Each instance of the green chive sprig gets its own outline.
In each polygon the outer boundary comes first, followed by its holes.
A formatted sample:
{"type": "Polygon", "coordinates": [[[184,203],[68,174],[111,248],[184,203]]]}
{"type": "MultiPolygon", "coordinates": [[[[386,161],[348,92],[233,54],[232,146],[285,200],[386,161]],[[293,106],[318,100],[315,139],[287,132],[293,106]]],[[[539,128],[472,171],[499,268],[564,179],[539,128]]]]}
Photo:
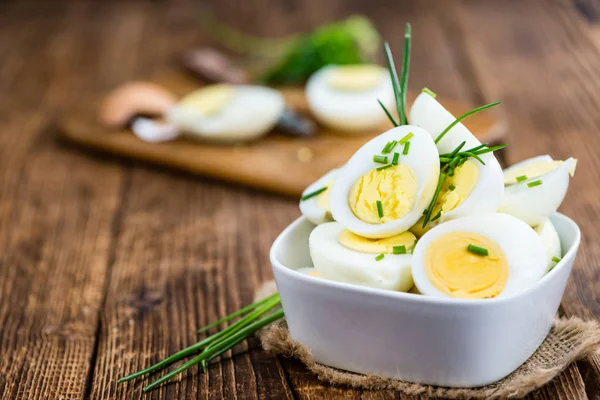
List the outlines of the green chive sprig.
{"type": "Polygon", "coordinates": [[[384,43],[384,47],[387,64],[392,83],[397,114],[398,114],[398,120],[396,121],[390,112],[383,104],[382,102],[378,100],[380,105],[394,126],[407,125],[408,123],[406,112],[406,97],[408,80],[410,63],[411,43],[412,35],[411,26],[407,23],[405,27],[405,32],[402,65],[401,76],[399,80],[392,53],[388,43],[384,43]]]}
{"type": "Polygon", "coordinates": [[[392,163],[393,166],[398,165],[399,159],[400,154],[397,152],[395,152],[393,156],[392,163]]]}
{"type": "Polygon", "coordinates": [[[404,155],[408,155],[409,150],[410,146],[410,142],[406,142],[404,145],[404,147],[402,153],[404,155]]]}
{"type": "Polygon", "coordinates": [[[383,164],[387,164],[388,162],[388,157],[386,156],[378,155],[374,155],[373,157],[373,161],[376,163],[383,164]]]}
{"type": "Polygon", "coordinates": [[[466,113],[460,116],[445,129],[436,137],[435,142],[437,145],[441,139],[456,125],[463,120],[472,115],[484,110],[496,106],[502,103],[500,101],[492,103],[481,106],[469,111],[466,113]]]}
{"type": "Polygon", "coordinates": [[[301,200],[304,201],[309,199],[320,194],[328,189],[328,187],[323,187],[321,188],[316,190],[305,195],[301,197],[301,200]]]}
{"type": "Polygon", "coordinates": [[[425,86],[422,90],[422,93],[425,93],[431,96],[431,97],[435,98],[438,96],[433,91],[426,87],[425,86]]]}
{"type": "Polygon", "coordinates": [[[469,244],[467,248],[468,251],[474,254],[480,255],[483,256],[487,256],[489,255],[489,251],[486,248],[478,246],[473,244],[469,244]]]}

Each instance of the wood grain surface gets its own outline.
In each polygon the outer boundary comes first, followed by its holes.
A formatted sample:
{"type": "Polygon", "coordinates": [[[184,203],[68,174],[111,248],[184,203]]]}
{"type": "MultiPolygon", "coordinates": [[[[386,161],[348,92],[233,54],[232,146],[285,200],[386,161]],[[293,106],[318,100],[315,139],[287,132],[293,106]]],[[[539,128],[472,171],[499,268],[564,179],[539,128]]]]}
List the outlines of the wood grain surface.
{"type": "MultiPolygon", "coordinates": [[[[268,356],[253,339],[211,366],[205,375],[195,368],[147,395],[140,391],[145,380],[116,385],[117,378],[156,361],[196,340],[194,329],[251,301],[255,287],[272,277],[267,252],[276,235],[299,214],[295,200],[80,151],[56,141],[56,121],[74,107],[96,97],[121,82],[174,67],[177,55],[190,46],[209,43],[198,27],[194,7],[184,2],[0,2],[0,399],[143,399],[298,398],[405,399],[400,394],[388,391],[371,392],[323,385],[293,360],[268,356]]],[[[382,33],[396,51],[401,48],[404,21],[412,22],[414,37],[410,88],[429,87],[439,94],[477,104],[502,99],[502,111],[509,125],[510,162],[546,152],[557,158],[576,156],[580,163],[562,211],[578,221],[584,234],[581,249],[560,310],[565,315],[600,319],[600,223],[600,163],[594,154],[600,149],[600,32],[596,7],[592,2],[563,0],[496,1],[482,0],[400,2],[259,0],[243,2],[209,1],[218,16],[250,33],[275,36],[302,30],[353,12],[363,12],[377,22],[382,33]]],[[[600,356],[573,364],[550,384],[528,396],[532,399],[599,399],[600,356]]]]}

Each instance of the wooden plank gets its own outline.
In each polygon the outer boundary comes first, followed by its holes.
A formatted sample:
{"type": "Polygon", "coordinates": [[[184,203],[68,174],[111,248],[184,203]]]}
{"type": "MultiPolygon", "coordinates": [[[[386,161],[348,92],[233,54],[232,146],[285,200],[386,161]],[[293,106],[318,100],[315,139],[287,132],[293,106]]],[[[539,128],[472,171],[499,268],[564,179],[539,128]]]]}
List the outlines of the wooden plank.
{"type": "Polygon", "coordinates": [[[1,86],[7,95],[0,96],[0,139],[0,228],[0,324],[2,331],[0,338],[0,396],[4,399],[27,398],[83,398],[95,340],[97,314],[102,303],[107,253],[110,245],[112,216],[117,207],[121,171],[115,165],[101,165],[96,161],[64,151],[52,139],[52,131],[47,128],[55,112],[77,97],[77,82],[73,77],[72,63],[79,48],[76,44],[80,26],[63,5],[49,9],[32,9],[27,14],[22,7],[3,6],[0,18],[1,86]]]}
{"type": "MultiPolygon", "coordinates": [[[[597,132],[600,126],[597,110],[599,105],[597,94],[600,87],[600,71],[596,67],[600,59],[588,26],[573,7],[566,7],[563,3],[546,1],[526,2],[488,2],[465,1],[459,6],[456,16],[462,28],[468,54],[473,62],[475,72],[488,99],[502,99],[510,126],[509,139],[511,145],[510,160],[515,161],[547,152],[556,158],[578,157],[580,167],[561,210],[579,223],[583,236],[581,248],[561,306],[565,314],[591,318],[600,318],[600,304],[597,299],[600,288],[597,277],[599,272],[600,246],[594,239],[600,232],[596,222],[600,213],[600,207],[597,202],[598,188],[588,182],[596,182],[600,177],[600,165],[594,151],[600,144],[597,132]]],[[[585,382],[573,366],[541,392],[547,391],[552,398],[580,398],[570,396],[585,396],[585,382]]]]}

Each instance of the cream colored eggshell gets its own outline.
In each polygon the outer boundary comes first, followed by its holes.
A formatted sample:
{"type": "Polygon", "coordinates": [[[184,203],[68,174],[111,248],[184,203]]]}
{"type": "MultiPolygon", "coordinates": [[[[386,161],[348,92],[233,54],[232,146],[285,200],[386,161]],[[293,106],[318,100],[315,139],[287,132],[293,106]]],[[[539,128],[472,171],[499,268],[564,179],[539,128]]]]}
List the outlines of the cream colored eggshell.
{"type": "Polygon", "coordinates": [[[399,291],[408,291],[413,285],[411,273],[411,261],[412,257],[410,254],[400,255],[386,254],[383,259],[377,261],[374,254],[361,253],[347,248],[339,243],[338,238],[344,227],[336,221],[319,225],[310,233],[309,244],[311,259],[320,276],[326,279],[375,288],[399,291]]]}
{"type": "Polygon", "coordinates": [[[528,290],[532,287],[542,278],[546,271],[547,263],[546,251],[541,239],[535,231],[519,219],[505,214],[489,214],[487,215],[459,218],[437,226],[426,233],[417,243],[413,252],[412,271],[415,284],[420,292],[424,295],[442,297],[447,297],[430,282],[425,270],[424,260],[426,251],[433,240],[439,237],[453,232],[466,231],[484,235],[498,244],[506,256],[509,272],[506,284],[503,290],[497,297],[504,297],[528,290]]]}
{"type": "MultiPolygon", "coordinates": [[[[424,210],[431,202],[439,174],[439,157],[437,149],[428,133],[421,128],[407,125],[394,128],[372,139],[360,148],[340,170],[337,178],[331,188],[330,203],[333,218],[349,230],[361,236],[372,238],[380,238],[392,236],[408,230],[412,226],[419,220],[424,210]],[[413,133],[409,154],[400,156],[400,162],[408,165],[414,173],[418,183],[418,188],[414,205],[409,213],[400,219],[382,224],[369,224],[356,217],[349,206],[348,195],[353,185],[362,175],[371,170],[381,166],[373,161],[373,155],[380,154],[382,149],[389,141],[401,139],[411,132],[413,133]]],[[[402,148],[398,145],[395,151],[402,148]]]]}

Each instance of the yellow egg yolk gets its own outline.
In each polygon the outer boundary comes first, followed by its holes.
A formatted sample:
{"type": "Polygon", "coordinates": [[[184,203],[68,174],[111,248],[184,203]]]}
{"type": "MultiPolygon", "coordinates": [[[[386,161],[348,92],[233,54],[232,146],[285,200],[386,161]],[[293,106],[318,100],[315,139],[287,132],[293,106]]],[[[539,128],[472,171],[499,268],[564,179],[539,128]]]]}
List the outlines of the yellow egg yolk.
{"type": "Polygon", "coordinates": [[[340,234],[338,238],[339,243],[345,247],[358,252],[372,254],[393,254],[393,248],[399,246],[405,246],[407,252],[413,248],[416,242],[416,238],[411,232],[406,232],[390,237],[382,239],[370,239],[355,234],[348,230],[343,230],[340,234]]]}
{"type": "MultiPolygon", "coordinates": [[[[556,160],[550,161],[541,161],[527,164],[521,167],[506,172],[504,176],[504,184],[509,185],[517,183],[522,180],[528,180],[536,178],[548,173],[556,169],[562,165],[564,161],[556,160]],[[516,180],[518,176],[520,179],[516,180]]],[[[572,176],[574,175],[576,162],[568,173],[572,176]]]]}
{"type": "Polygon", "coordinates": [[[451,232],[432,241],[425,252],[424,265],[426,274],[430,282],[441,292],[451,297],[479,299],[496,297],[501,293],[506,283],[508,275],[508,265],[504,253],[498,244],[483,235],[470,232],[451,232]],[[488,250],[487,256],[472,253],[467,249],[470,244],[484,248],[488,250]]]}
{"type": "Polygon", "coordinates": [[[374,169],[361,176],[353,185],[350,191],[348,200],[351,209],[356,217],[365,222],[372,224],[381,224],[402,218],[411,210],[414,204],[418,187],[418,182],[410,167],[402,163],[395,166],[380,170],[374,169]],[[381,202],[381,210],[383,215],[381,216],[378,208],[377,201],[381,202]]]}
{"type": "Polygon", "coordinates": [[[329,87],[337,90],[348,91],[365,91],[376,87],[384,75],[384,71],[380,66],[374,65],[352,65],[348,66],[338,67],[330,72],[327,81],[329,87]]]}
{"type": "Polygon", "coordinates": [[[225,107],[227,103],[231,101],[235,93],[235,89],[232,85],[222,84],[215,85],[211,85],[193,92],[184,97],[179,103],[181,107],[195,110],[201,114],[207,116],[213,115],[218,113],[225,107]]]}
{"type": "MultiPolygon", "coordinates": [[[[479,178],[479,168],[476,161],[469,160],[461,166],[456,168],[453,176],[447,176],[444,182],[431,216],[433,218],[441,211],[442,215],[460,206],[470,195],[475,188],[479,178]]],[[[437,224],[437,220],[430,223],[424,228],[422,227],[423,221],[423,217],[409,230],[419,237],[426,233],[430,229],[437,224]]]]}
{"type": "Polygon", "coordinates": [[[316,203],[319,208],[326,210],[330,210],[330,189],[334,182],[334,179],[333,179],[328,182],[327,182],[325,186],[328,189],[323,192],[317,196],[316,203]]]}

